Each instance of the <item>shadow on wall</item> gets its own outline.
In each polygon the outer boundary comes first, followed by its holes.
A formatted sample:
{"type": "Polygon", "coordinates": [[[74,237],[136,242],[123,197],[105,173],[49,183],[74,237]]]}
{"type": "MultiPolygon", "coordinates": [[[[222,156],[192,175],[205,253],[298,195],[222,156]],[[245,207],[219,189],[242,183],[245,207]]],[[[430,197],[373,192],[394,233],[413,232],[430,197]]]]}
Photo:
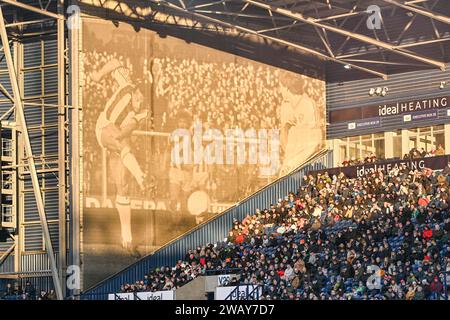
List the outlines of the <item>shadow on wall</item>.
{"type": "Polygon", "coordinates": [[[128,266],[138,258],[137,253],[141,256],[149,254],[153,252],[180,234],[184,233],[196,226],[195,216],[187,214],[180,215],[166,211],[148,210],[133,210],[132,229],[135,239],[137,252],[130,252],[124,249],[121,245],[121,228],[119,219],[115,209],[84,209],[84,223],[90,227],[84,229],[83,245],[84,249],[83,258],[83,262],[85,266],[95,266],[95,268],[90,267],[88,272],[84,272],[84,287],[87,288],[99,282],[108,276],[117,272],[128,266]]]}
{"type": "MultiPolygon", "coordinates": [[[[309,54],[288,47],[277,43],[270,43],[258,37],[247,34],[228,34],[205,30],[195,29],[185,26],[179,26],[164,24],[160,21],[154,20],[151,15],[139,18],[145,19],[145,23],[127,16],[125,12],[116,12],[112,9],[106,8],[100,8],[88,0],[84,0],[80,5],[82,13],[91,15],[108,20],[117,27],[122,21],[132,25],[136,32],[142,28],[157,32],[161,38],[171,36],[190,42],[202,45],[236,55],[294,72],[303,74],[321,80],[325,80],[325,65],[323,61],[309,54]]],[[[161,12],[168,9],[160,8],[161,12]]],[[[177,13],[177,16],[182,16],[177,13]]]]}

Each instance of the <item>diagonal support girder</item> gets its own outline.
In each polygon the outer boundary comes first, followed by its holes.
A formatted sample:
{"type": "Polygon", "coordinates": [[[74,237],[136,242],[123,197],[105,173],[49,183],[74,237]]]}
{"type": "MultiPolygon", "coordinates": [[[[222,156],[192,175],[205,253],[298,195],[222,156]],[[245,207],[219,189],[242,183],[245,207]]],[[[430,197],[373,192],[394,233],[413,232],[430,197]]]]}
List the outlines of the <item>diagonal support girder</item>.
{"type": "Polygon", "coordinates": [[[14,249],[15,247],[15,243],[13,243],[0,257],[0,266],[3,262],[10,254],[14,249]]]}
{"type": "Polygon", "coordinates": [[[60,19],[64,20],[64,16],[60,14],[57,14],[47,10],[38,8],[15,0],[0,0],[0,2],[15,6],[19,8],[31,11],[50,17],[57,19],[60,19]]]}
{"type": "Polygon", "coordinates": [[[419,14],[430,18],[447,24],[450,24],[450,17],[444,15],[436,12],[431,11],[421,7],[404,3],[399,2],[396,0],[382,0],[385,2],[399,7],[419,14]]]}
{"type": "Polygon", "coordinates": [[[420,55],[403,49],[401,49],[396,46],[367,36],[342,29],[341,28],[318,22],[315,18],[305,17],[303,14],[268,4],[253,0],[242,0],[245,2],[260,8],[266,9],[302,22],[317,27],[339,34],[376,46],[421,62],[423,63],[432,65],[438,67],[442,70],[446,69],[445,63],[426,57],[420,55]]]}

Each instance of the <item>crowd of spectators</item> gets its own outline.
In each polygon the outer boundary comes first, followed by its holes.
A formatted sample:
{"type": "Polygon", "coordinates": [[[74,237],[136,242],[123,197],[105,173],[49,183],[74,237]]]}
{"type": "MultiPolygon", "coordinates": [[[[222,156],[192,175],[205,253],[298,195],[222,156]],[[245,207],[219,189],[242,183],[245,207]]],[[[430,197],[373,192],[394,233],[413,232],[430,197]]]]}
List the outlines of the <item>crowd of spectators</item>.
{"type": "MultiPolygon", "coordinates": [[[[413,148],[407,153],[403,156],[403,160],[409,160],[429,157],[445,155],[445,149],[440,145],[435,149],[427,151],[423,148],[417,149],[418,148],[413,148]]],[[[366,164],[374,163],[380,161],[386,160],[385,158],[377,156],[375,153],[371,153],[362,159],[352,158],[344,160],[341,165],[344,167],[366,164]]]]}
{"type": "Polygon", "coordinates": [[[349,159],[344,159],[344,160],[341,165],[344,167],[352,166],[357,165],[373,163],[384,159],[379,158],[375,153],[370,153],[369,155],[362,159],[351,158],[349,159]]]}
{"type": "Polygon", "coordinates": [[[0,300],[56,300],[56,292],[52,289],[49,291],[41,290],[37,290],[33,284],[28,280],[23,288],[17,283],[7,283],[6,287],[2,293],[0,293],[0,300]]]}
{"type": "Polygon", "coordinates": [[[258,284],[263,286],[263,299],[361,300],[370,299],[395,299],[408,300],[439,299],[444,292],[445,271],[450,272],[450,249],[448,245],[450,227],[449,196],[450,164],[442,171],[411,171],[405,165],[386,173],[381,170],[360,178],[349,179],[342,173],[336,177],[323,174],[305,176],[302,186],[298,190],[264,210],[260,210],[240,221],[235,221],[227,239],[223,242],[208,245],[191,250],[173,267],[164,266],[150,271],[142,281],[123,285],[122,292],[174,290],[209,270],[240,270],[240,282],[246,284],[258,284]]]}
{"type": "Polygon", "coordinates": [[[445,150],[442,145],[439,145],[438,148],[427,151],[423,148],[418,149],[416,148],[412,148],[409,153],[405,154],[403,158],[404,159],[415,159],[429,157],[445,155],[445,150]]]}

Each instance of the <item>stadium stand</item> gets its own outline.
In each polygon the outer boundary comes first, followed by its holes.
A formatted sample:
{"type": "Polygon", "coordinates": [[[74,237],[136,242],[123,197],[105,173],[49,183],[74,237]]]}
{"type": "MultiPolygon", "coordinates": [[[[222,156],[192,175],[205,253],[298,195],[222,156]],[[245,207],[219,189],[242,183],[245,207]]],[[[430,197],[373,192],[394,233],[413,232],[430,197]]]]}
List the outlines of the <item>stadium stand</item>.
{"type": "Polygon", "coordinates": [[[214,243],[221,242],[228,235],[228,230],[233,223],[233,219],[243,220],[248,212],[253,212],[258,208],[263,208],[274,198],[282,197],[291,190],[295,190],[299,185],[307,172],[319,170],[323,170],[332,166],[332,153],[325,149],[320,151],[307,160],[288,175],[280,178],[270,184],[264,188],[237,203],[220,214],[215,216],[209,220],[170,242],[152,254],[144,257],[135,263],[90,288],[85,289],[80,297],[83,299],[107,299],[109,293],[118,292],[122,284],[134,282],[137,279],[141,279],[146,272],[151,269],[160,266],[170,266],[175,265],[180,257],[183,257],[189,249],[208,243],[214,243]]]}
{"type": "Polygon", "coordinates": [[[323,174],[305,176],[302,187],[264,210],[258,210],[241,221],[234,220],[232,229],[225,241],[190,250],[174,267],[164,266],[150,270],[139,282],[122,285],[122,292],[175,290],[201,275],[214,270],[240,274],[240,283],[263,285],[263,299],[361,300],[376,299],[436,300],[446,293],[445,277],[449,270],[450,250],[448,244],[450,221],[448,202],[449,198],[449,166],[442,171],[412,171],[403,165],[386,174],[380,170],[364,177],[349,179],[342,174],[335,176],[323,174]]]}

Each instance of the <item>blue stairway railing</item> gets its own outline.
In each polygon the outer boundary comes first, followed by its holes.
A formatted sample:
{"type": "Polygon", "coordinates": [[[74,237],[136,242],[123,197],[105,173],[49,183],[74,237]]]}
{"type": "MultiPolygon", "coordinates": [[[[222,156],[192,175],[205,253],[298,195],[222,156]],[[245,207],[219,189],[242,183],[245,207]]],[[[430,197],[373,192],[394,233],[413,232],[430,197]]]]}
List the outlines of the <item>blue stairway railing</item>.
{"type": "Polygon", "coordinates": [[[260,300],[261,296],[260,298],[261,286],[259,285],[251,285],[248,284],[244,285],[237,285],[229,294],[224,300],[260,300]],[[245,291],[240,291],[241,287],[245,287],[245,291]],[[244,293],[244,295],[241,294],[244,293]]]}
{"type": "Polygon", "coordinates": [[[327,150],[323,150],[313,156],[289,174],[276,180],[250,196],[240,201],[222,213],[215,216],[209,220],[173,240],[157,250],[153,254],[146,256],[123,270],[113,275],[94,286],[88,289],[81,294],[81,299],[96,300],[106,300],[109,293],[117,292],[124,283],[133,283],[137,280],[141,280],[146,273],[152,268],[164,266],[172,266],[185,255],[188,250],[210,243],[222,242],[226,237],[232,225],[233,219],[242,220],[247,214],[255,212],[257,208],[264,209],[279,198],[286,196],[291,191],[296,192],[304,175],[310,171],[328,168],[333,166],[332,151],[327,150]]]}

